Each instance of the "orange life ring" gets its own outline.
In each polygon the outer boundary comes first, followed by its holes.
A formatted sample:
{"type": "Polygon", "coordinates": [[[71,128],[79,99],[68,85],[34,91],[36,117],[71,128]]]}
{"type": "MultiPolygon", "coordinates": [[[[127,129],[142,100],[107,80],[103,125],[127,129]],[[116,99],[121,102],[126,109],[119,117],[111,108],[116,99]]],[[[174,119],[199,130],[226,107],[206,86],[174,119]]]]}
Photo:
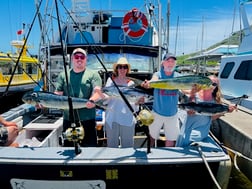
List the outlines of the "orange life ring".
{"type": "Polygon", "coordinates": [[[123,28],[124,33],[130,37],[137,38],[143,36],[144,34],[148,29],[148,21],[144,13],[141,12],[136,9],[133,9],[130,11],[124,16],[123,21],[122,30],[123,28]],[[133,24],[138,22],[139,18],[141,21],[141,27],[140,29],[136,31],[132,30],[128,25],[133,23],[133,24]]]}

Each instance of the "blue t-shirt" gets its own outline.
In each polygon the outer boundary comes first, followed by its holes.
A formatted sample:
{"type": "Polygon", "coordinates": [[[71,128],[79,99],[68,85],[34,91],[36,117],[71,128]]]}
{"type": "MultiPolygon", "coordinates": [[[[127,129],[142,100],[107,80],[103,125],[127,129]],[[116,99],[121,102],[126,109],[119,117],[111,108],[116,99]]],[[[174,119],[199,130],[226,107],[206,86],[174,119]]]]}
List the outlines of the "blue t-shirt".
{"type": "MultiPolygon", "coordinates": [[[[155,88],[153,93],[154,97],[153,110],[157,113],[163,116],[172,116],[176,114],[178,110],[177,106],[178,102],[178,93],[179,91],[177,89],[175,90],[159,89],[155,88]]],[[[171,78],[179,76],[180,75],[175,72],[173,72],[173,74],[169,76],[165,75],[164,72],[164,71],[162,67],[161,70],[157,72],[153,73],[160,79],[164,79],[171,78]]]]}

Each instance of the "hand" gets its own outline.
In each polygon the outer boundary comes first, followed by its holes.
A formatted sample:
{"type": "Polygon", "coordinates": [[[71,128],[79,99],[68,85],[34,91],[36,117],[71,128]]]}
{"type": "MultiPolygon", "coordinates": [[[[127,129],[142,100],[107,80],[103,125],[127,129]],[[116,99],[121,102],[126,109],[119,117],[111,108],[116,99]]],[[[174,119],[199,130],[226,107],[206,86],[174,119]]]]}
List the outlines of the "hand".
{"type": "Polygon", "coordinates": [[[17,125],[16,122],[8,121],[6,121],[2,124],[6,127],[13,126],[17,128],[19,127],[17,125]]]}
{"type": "Polygon", "coordinates": [[[135,104],[138,105],[138,104],[142,104],[146,101],[145,100],[144,96],[143,96],[139,98],[135,104]]]}
{"type": "Polygon", "coordinates": [[[194,115],[196,112],[193,110],[187,110],[187,114],[190,115],[194,115]]]}
{"type": "Polygon", "coordinates": [[[231,112],[230,113],[234,111],[235,109],[237,112],[238,109],[236,105],[229,105],[228,109],[229,107],[229,111],[227,112],[231,112]]]}
{"type": "Polygon", "coordinates": [[[189,97],[189,101],[195,101],[195,97],[196,93],[200,91],[200,88],[195,84],[193,84],[191,89],[189,97]]]}
{"type": "Polygon", "coordinates": [[[36,103],[35,108],[38,109],[43,109],[44,107],[42,104],[38,103],[36,103]]]}
{"type": "Polygon", "coordinates": [[[86,107],[90,109],[95,107],[95,105],[94,101],[90,100],[86,102],[86,107]]]}
{"type": "Polygon", "coordinates": [[[150,81],[146,80],[145,81],[141,83],[141,87],[145,88],[149,88],[150,87],[149,82],[150,81]]]}
{"type": "Polygon", "coordinates": [[[200,91],[201,90],[199,86],[197,84],[193,84],[191,89],[191,93],[196,93],[200,91]]]}

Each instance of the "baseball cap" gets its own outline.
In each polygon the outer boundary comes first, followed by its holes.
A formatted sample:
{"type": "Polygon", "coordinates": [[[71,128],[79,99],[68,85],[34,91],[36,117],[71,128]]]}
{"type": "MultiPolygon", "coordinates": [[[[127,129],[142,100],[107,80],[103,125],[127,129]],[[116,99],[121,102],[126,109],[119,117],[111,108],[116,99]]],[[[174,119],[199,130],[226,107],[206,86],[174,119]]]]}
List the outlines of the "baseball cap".
{"type": "Polygon", "coordinates": [[[83,49],[81,48],[78,48],[74,49],[74,50],[72,54],[73,54],[73,55],[77,53],[80,53],[86,56],[87,56],[87,52],[83,49]]]}
{"type": "Polygon", "coordinates": [[[170,58],[174,58],[172,59],[177,60],[175,56],[173,54],[169,53],[167,53],[163,58],[163,60],[168,60],[170,58]]]}

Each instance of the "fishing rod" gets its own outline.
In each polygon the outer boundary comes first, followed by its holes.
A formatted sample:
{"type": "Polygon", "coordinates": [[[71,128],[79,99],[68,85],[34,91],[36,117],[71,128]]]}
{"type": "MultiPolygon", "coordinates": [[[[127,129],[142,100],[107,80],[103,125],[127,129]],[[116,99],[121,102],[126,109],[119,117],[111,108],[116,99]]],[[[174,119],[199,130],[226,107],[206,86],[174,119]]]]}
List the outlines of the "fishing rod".
{"type": "Polygon", "coordinates": [[[237,100],[236,106],[240,104],[242,100],[248,98],[248,95],[245,95],[244,93],[244,95],[237,97],[227,99],[227,100],[232,101],[237,100]]]}
{"type": "MultiPolygon", "coordinates": [[[[38,13],[38,8],[37,10],[34,17],[33,18],[31,26],[29,29],[26,37],[24,37],[24,42],[18,57],[14,68],[11,75],[10,80],[9,79],[8,84],[4,93],[5,96],[8,92],[9,88],[14,76],[16,70],[18,66],[18,64],[22,55],[28,39],[31,32],[31,30],[33,26],[38,13]]],[[[41,0],[38,6],[40,9],[40,7],[42,3],[42,2],[41,0]]],[[[24,24],[23,27],[24,29],[24,24]]]]}
{"type": "Polygon", "coordinates": [[[69,108],[69,119],[71,123],[71,129],[66,131],[65,135],[69,141],[73,141],[75,149],[75,153],[78,154],[82,153],[81,152],[80,146],[78,142],[80,139],[84,139],[81,137],[84,137],[84,130],[80,129],[82,128],[80,126],[77,130],[76,127],[76,125],[74,121],[74,112],[73,107],[72,98],[70,95],[70,88],[68,74],[66,64],[65,56],[65,52],[63,47],[63,43],[61,29],[59,17],[59,13],[57,0],[55,0],[56,11],[57,17],[58,28],[60,37],[61,47],[62,51],[65,75],[66,79],[67,91],[68,100],[69,108]],[[80,136],[77,134],[82,133],[80,136]]]}
{"type": "Polygon", "coordinates": [[[232,101],[236,101],[237,100],[237,102],[235,104],[236,107],[238,107],[238,108],[236,109],[240,109],[238,110],[246,113],[252,115],[251,111],[249,111],[243,108],[240,108],[238,106],[242,101],[243,100],[248,98],[249,96],[245,94],[244,95],[237,97],[227,99],[225,100],[232,101]]]}

